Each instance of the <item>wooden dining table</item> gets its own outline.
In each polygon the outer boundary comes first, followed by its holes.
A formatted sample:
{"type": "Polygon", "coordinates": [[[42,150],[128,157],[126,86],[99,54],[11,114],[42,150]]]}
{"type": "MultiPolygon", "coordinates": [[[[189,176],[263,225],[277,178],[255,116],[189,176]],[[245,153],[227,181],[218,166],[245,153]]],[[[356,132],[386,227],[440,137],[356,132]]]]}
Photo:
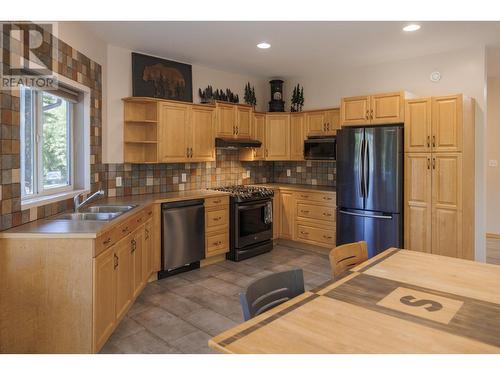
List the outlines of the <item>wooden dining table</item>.
{"type": "Polygon", "coordinates": [[[209,346],[218,351],[226,353],[466,353],[500,353],[500,266],[400,249],[391,248],[353,268],[343,278],[325,283],[210,339],[209,346]]]}

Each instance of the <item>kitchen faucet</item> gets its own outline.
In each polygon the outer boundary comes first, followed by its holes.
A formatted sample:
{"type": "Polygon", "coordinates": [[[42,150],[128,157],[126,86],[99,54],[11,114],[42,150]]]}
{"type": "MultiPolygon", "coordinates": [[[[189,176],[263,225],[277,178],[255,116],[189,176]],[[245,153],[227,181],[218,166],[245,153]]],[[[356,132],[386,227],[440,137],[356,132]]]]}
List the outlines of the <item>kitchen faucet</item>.
{"type": "Polygon", "coordinates": [[[92,200],[105,194],[103,190],[98,190],[80,203],[80,194],[77,194],[74,198],[74,212],[78,212],[81,207],[88,203],[92,200]]]}

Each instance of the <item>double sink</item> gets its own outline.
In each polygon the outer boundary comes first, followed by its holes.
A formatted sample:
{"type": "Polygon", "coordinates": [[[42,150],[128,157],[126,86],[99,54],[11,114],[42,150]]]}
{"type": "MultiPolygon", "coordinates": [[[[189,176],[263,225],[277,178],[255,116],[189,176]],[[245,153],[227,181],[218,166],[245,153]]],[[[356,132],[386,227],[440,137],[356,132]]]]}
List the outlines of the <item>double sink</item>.
{"type": "Polygon", "coordinates": [[[94,205],[96,206],[87,207],[83,209],[79,212],[71,213],[64,213],[56,216],[51,219],[53,220],[59,220],[82,221],[108,221],[112,220],[122,214],[136,207],[136,205],[94,205]]]}

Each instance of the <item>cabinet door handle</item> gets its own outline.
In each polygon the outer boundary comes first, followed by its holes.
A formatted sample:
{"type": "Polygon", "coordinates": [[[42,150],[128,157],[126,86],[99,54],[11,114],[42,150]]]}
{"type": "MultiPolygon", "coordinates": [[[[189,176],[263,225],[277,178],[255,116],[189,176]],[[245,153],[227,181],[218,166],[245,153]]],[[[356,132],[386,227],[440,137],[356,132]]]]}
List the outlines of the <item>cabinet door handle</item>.
{"type": "Polygon", "coordinates": [[[150,235],[150,233],[148,229],[145,229],[145,238],[146,240],[149,239],[150,235]]]}
{"type": "Polygon", "coordinates": [[[369,113],[370,113],[368,109],[366,110],[366,114],[365,117],[367,121],[369,118],[369,113]]]}
{"type": "Polygon", "coordinates": [[[370,119],[373,119],[373,109],[371,109],[370,114],[370,119]]]}
{"type": "Polygon", "coordinates": [[[239,126],[236,126],[236,133],[238,136],[239,132],[239,126]]]}
{"type": "Polygon", "coordinates": [[[436,147],[435,135],[433,135],[432,138],[432,147],[436,147]]]}
{"type": "Polygon", "coordinates": [[[115,253],[114,256],[114,269],[116,269],[118,267],[119,263],[119,258],[115,253]]]}
{"type": "Polygon", "coordinates": [[[435,171],[436,167],[435,169],[436,162],[435,164],[435,158],[433,158],[432,163],[432,167],[435,171]]]}
{"type": "Polygon", "coordinates": [[[187,147],[186,150],[186,157],[190,158],[189,157],[189,147],[187,147]]]}
{"type": "Polygon", "coordinates": [[[430,169],[430,158],[427,158],[427,169],[430,169]]]}
{"type": "Polygon", "coordinates": [[[137,245],[137,243],[135,239],[134,238],[131,242],[131,252],[134,253],[136,249],[137,245]]]}
{"type": "Polygon", "coordinates": [[[430,145],[430,137],[428,134],[427,139],[427,146],[429,149],[430,145]]]}

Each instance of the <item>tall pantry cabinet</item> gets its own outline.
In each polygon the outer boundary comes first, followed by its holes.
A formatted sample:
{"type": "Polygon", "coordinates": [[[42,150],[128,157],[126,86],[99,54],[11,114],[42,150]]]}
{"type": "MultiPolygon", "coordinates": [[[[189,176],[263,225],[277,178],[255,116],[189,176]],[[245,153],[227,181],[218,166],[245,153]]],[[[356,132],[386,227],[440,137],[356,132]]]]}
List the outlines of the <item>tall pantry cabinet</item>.
{"type": "Polygon", "coordinates": [[[454,95],[406,100],[405,108],[405,248],[435,254],[474,260],[474,100],[460,95],[454,95]]]}

